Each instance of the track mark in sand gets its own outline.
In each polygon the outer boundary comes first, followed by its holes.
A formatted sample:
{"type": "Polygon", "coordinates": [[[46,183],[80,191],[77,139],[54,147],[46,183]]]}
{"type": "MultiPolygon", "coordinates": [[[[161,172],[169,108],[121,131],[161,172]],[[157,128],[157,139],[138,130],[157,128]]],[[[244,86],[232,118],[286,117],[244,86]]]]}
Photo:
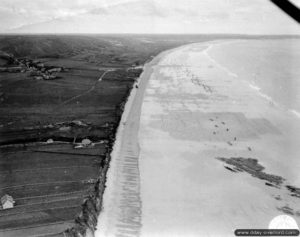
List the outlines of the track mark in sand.
{"type": "MultiPolygon", "coordinates": [[[[117,191],[119,192],[115,194],[119,196],[117,199],[121,201],[118,202],[117,210],[118,216],[117,223],[114,224],[116,228],[115,236],[139,236],[141,227],[141,211],[142,205],[140,195],[140,182],[139,159],[139,148],[137,142],[127,141],[129,140],[123,140],[123,146],[124,150],[119,153],[123,155],[121,155],[117,158],[118,162],[117,169],[119,174],[123,174],[118,177],[118,182],[122,183],[122,188],[117,191]]],[[[131,129],[132,124],[127,124],[129,129],[126,129],[125,133],[125,137],[132,136],[131,133],[133,133],[135,129],[131,129]]]]}

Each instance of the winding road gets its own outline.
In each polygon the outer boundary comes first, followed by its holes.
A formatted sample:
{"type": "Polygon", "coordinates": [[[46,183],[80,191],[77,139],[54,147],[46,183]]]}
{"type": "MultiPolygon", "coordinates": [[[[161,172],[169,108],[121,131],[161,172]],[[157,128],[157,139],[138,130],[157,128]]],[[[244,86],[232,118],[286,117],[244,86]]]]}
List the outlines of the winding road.
{"type": "Polygon", "coordinates": [[[93,91],[96,87],[99,82],[102,81],[102,80],[106,74],[115,70],[116,69],[109,69],[103,72],[103,73],[90,89],[78,95],[71,97],[71,98],[64,101],[60,104],[59,105],[58,107],[60,107],[74,100],[78,99],[78,98],[87,94],[93,91]]]}

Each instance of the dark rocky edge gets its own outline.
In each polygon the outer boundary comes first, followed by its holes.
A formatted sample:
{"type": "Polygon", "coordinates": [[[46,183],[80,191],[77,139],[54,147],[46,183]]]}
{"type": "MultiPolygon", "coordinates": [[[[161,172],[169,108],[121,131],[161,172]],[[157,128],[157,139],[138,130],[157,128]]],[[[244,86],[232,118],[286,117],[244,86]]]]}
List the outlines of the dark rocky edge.
{"type": "Polygon", "coordinates": [[[64,236],[75,237],[88,236],[87,232],[88,233],[94,233],[96,229],[97,224],[97,220],[102,208],[103,196],[104,191],[106,186],[106,174],[109,167],[109,163],[111,158],[110,156],[110,152],[108,152],[105,159],[101,165],[100,173],[95,185],[94,190],[83,202],[82,207],[82,211],[75,220],[75,224],[73,228],[69,229],[64,232],[64,236]]]}
{"type": "Polygon", "coordinates": [[[106,177],[110,162],[111,158],[111,154],[115,139],[116,135],[117,129],[119,125],[121,118],[123,112],[130,93],[131,89],[128,89],[126,97],[116,108],[116,113],[118,117],[118,125],[114,127],[109,138],[109,143],[108,141],[106,156],[104,160],[102,161],[101,166],[97,180],[95,184],[93,192],[91,192],[87,198],[83,199],[82,210],[79,214],[75,220],[75,225],[71,228],[67,230],[63,233],[63,236],[70,237],[80,237],[93,236],[97,226],[98,217],[102,209],[103,196],[106,185],[106,177]]]}

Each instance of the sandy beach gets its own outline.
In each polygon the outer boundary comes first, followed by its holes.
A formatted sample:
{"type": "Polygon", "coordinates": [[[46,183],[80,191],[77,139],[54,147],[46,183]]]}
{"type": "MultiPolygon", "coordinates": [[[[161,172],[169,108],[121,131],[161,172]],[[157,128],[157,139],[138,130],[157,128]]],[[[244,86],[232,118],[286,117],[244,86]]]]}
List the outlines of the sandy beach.
{"type": "Polygon", "coordinates": [[[143,102],[143,98],[149,78],[153,71],[153,67],[166,52],[164,52],[145,65],[143,73],[133,87],[126,103],[118,129],[116,136],[116,141],[111,155],[112,159],[110,163],[110,167],[108,171],[106,187],[103,198],[103,210],[99,217],[97,230],[94,236],[116,236],[120,235],[133,236],[139,236],[142,224],[141,222],[142,202],[140,196],[140,174],[139,159],[140,149],[138,139],[138,133],[140,125],[140,121],[141,107],[143,102]]]}
{"type": "Polygon", "coordinates": [[[292,217],[300,224],[300,179],[298,174],[300,163],[298,158],[300,150],[298,144],[300,131],[299,118],[291,113],[288,113],[275,103],[263,95],[253,86],[225,67],[209,54],[214,45],[227,44],[227,40],[189,45],[172,50],[161,55],[145,67],[138,89],[133,91],[122,119],[112,157],[104,199],[103,211],[99,219],[97,236],[232,236],[236,228],[268,228],[273,218],[284,214],[292,217]]]}

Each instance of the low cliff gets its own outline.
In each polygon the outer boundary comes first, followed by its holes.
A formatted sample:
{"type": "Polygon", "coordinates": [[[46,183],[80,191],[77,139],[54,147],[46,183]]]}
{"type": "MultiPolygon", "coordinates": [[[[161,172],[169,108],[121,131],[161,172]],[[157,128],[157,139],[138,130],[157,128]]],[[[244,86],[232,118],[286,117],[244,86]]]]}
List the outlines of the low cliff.
{"type": "MultiPolygon", "coordinates": [[[[82,206],[82,210],[75,220],[75,225],[71,228],[67,230],[63,233],[63,236],[70,237],[93,237],[97,226],[98,217],[102,209],[103,196],[106,185],[106,175],[108,170],[111,157],[112,148],[114,143],[117,130],[117,126],[113,129],[109,139],[109,141],[105,159],[102,161],[100,170],[99,171],[99,175],[93,191],[91,192],[89,196],[84,199],[82,206]]],[[[123,101],[116,108],[116,114],[118,118],[119,123],[127,100],[130,93],[131,89],[128,89],[127,93],[123,101]]]]}

